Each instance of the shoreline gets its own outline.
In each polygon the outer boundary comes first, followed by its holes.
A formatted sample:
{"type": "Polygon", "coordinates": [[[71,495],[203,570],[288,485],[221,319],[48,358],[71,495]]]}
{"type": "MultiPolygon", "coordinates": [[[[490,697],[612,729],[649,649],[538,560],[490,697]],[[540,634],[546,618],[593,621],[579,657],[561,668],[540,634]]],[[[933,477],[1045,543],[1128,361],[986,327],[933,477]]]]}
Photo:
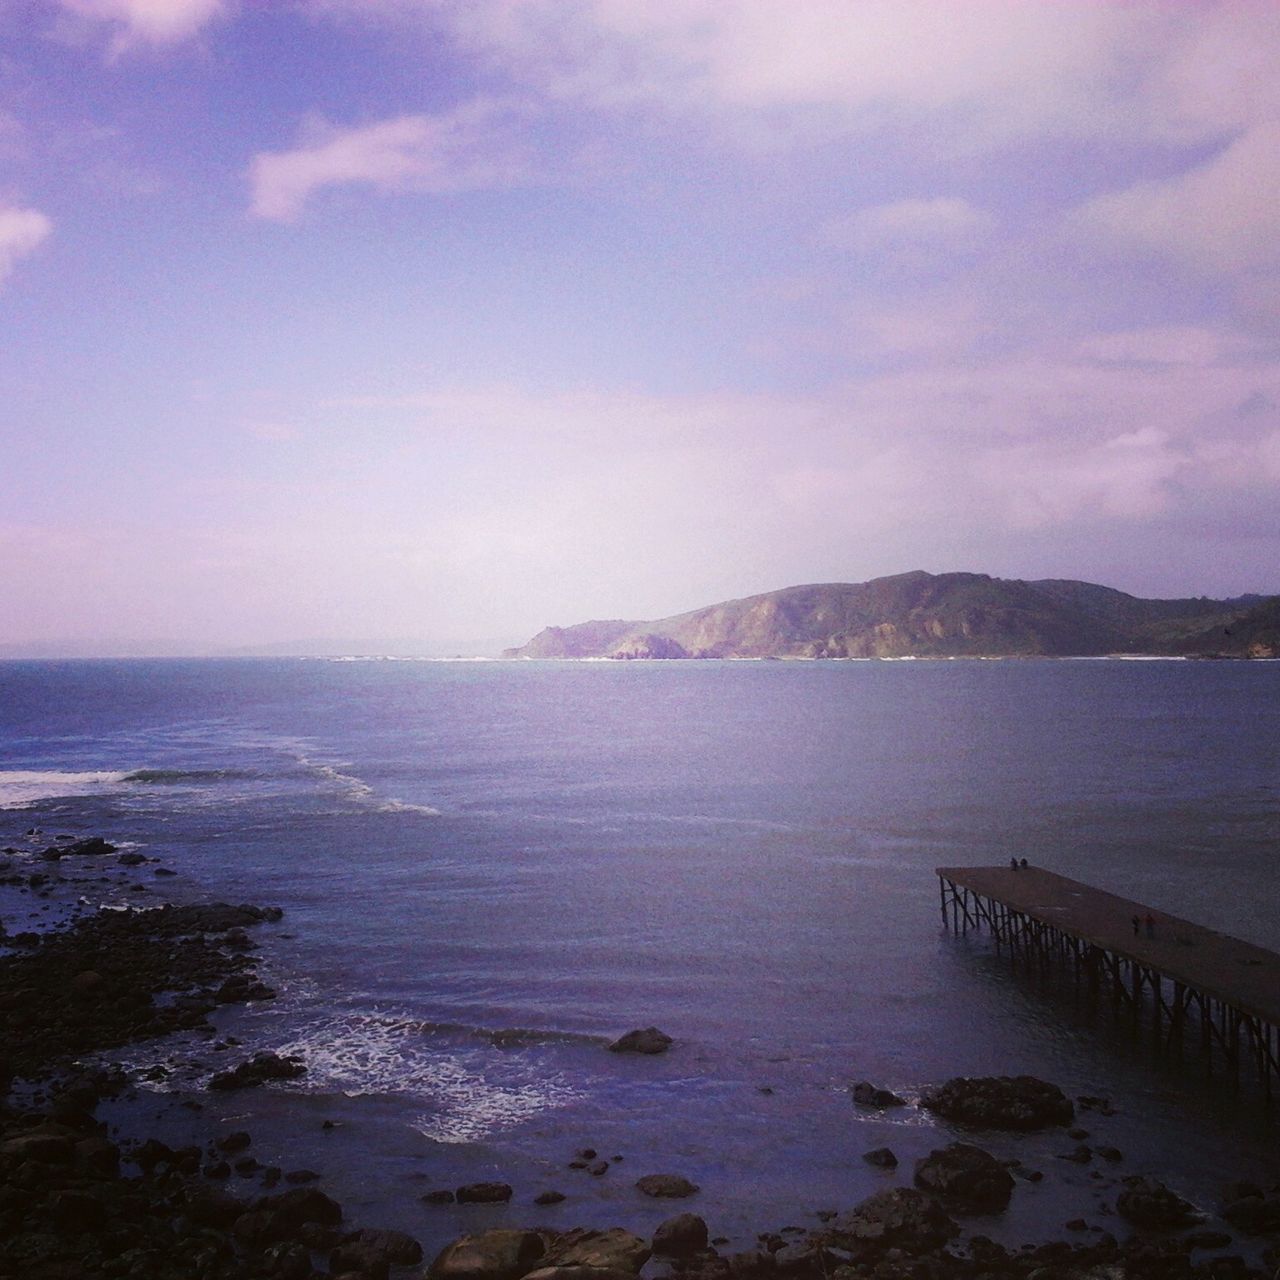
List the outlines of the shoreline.
{"type": "MultiPolygon", "coordinates": [[[[1132,1243],[1124,1239],[1132,1228],[1120,1217],[1112,1215],[1099,1227],[1093,1203],[1085,1205],[1077,1227],[1070,1231],[1064,1225],[1045,1223],[1043,1237],[1026,1245],[1008,1247],[988,1242],[983,1230],[998,1220],[982,1214],[972,1218],[948,1206],[943,1215],[965,1226],[965,1253],[956,1252],[955,1238],[946,1233],[950,1230],[919,1199],[906,1166],[895,1174],[895,1184],[870,1198],[881,1203],[862,1207],[863,1227],[850,1230],[849,1220],[858,1218],[858,1208],[844,1205],[821,1211],[830,1217],[814,1227],[757,1225],[755,1248],[736,1248],[728,1255],[718,1252],[733,1241],[685,1255],[669,1255],[667,1260],[689,1276],[756,1276],[784,1271],[798,1280],[824,1275],[841,1267],[853,1268],[849,1276],[899,1274],[884,1267],[899,1267],[902,1274],[1022,1276],[1041,1266],[1082,1266],[1122,1265],[1128,1269],[1124,1274],[1142,1275],[1158,1265],[1160,1275],[1195,1274],[1227,1274],[1226,1267],[1236,1276],[1269,1274],[1249,1268],[1248,1260],[1237,1265],[1224,1262],[1223,1248],[1237,1250],[1255,1263],[1264,1256],[1271,1258],[1265,1237],[1250,1238],[1235,1231],[1233,1240],[1199,1248],[1194,1264],[1185,1243],[1194,1237],[1194,1228],[1148,1238],[1138,1234],[1132,1243]],[[907,1227],[874,1229],[875,1215],[887,1213],[895,1221],[902,1219],[909,1223],[932,1221],[934,1225],[913,1236],[907,1227]],[[868,1213],[873,1225],[867,1228],[868,1213]]],[[[197,1191],[210,1194],[228,1186],[235,1191],[240,1211],[220,1228],[210,1224],[201,1225],[201,1231],[222,1230],[232,1254],[221,1257],[222,1271],[208,1271],[208,1275],[238,1276],[284,1274],[276,1264],[285,1265],[274,1255],[267,1261],[263,1248],[285,1243],[307,1248],[307,1267],[323,1264],[326,1251],[330,1253],[353,1228],[345,1228],[334,1237],[311,1231],[303,1234],[321,1247],[307,1247],[304,1240],[267,1240],[255,1237],[252,1223],[237,1231],[238,1218],[247,1214],[271,1212],[272,1206],[252,1207],[290,1187],[313,1186],[322,1196],[328,1183],[325,1168],[314,1171],[294,1166],[290,1161],[265,1166],[258,1164],[251,1145],[238,1159],[255,1163],[242,1174],[228,1157],[236,1152],[220,1152],[215,1142],[227,1136],[214,1122],[214,1116],[203,1109],[212,1097],[195,1088],[180,1087],[175,1093],[150,1096],[131,1108],[112,1101],[112,1096],[120,1097],[119,1080],[111,1075],[86,1078],[83,1072],[71,1075],[54,1073],[61,1083],[27,1089],[16,1094],[19,1115],[5,1114],[4,1133],[0,1140],[0,1149],[30,1130],[62,1122],[58,1117],[74,1119],[82,1139],[104,1137],[92,1115],[97,1108],[112,1114],[120,1128],[118,1148],[132,1174],[124,1179],[104,1178],[97,1188],[109,1201],[110,1195],[102,1188],[114,1186],[118,1192],[128,1182],[136,1202],[138,1193],[147,1191],[153,1211],[157,1205],[168,1204],[175,1221],[187,1221],[183,1214],[173,1212],[175,1203],[187,1204],[181,1199],[197,1191]],[[191,1143],[175,1148],[147,1131],[146,1113],[153,1112],[153,1126],[164,1109],[176,1114],[180,1123],[169,1122],[172,1129],[185,1128],[202,1136],[193,1154],[191,1143]],[[317,1177],[296,1183],[286,1181],[290,1174],[317,1172],[317,1177]],[[208,1170],[224,1163],[229,1166],[226,1176],[209,1176],[208,1170]],[[140,1165],[136,1158],[139,1151],[148,1152],[140,1165]],[[23,1120],[22,1109],[34,1106],[23,1120]],[[176,1159],[163,1154],[167,1149],[176,1159]],[[243,1193],[253,1193],[249,1200],[243,1193]]],[[[160,911],[154,922],[164,920],[164,929],[154,930],[149,924],[143,931],[160,936],[160,957],[172,961],[182,957],[168,972],[157,971],[154,954],[141,970],[163,980],[185,975],[191,985],[203,986],[206,993],[189,1003],[164,998],[143,1014],[135,1000],[123,1038],[113,1032],[105,1037],[115,1044],[92,1045],[83,1037],[75,1038],[81,1031],[91,1039],[93,1019],[85,1018],[86,1025],[77,1029],[74,1018],[67,1019],[66,1010],[75,1006],[49,1001],[28,1001],[24,1010],[53,1020],[63,1041],[74,1045],[77,1056],[86,1057],[95,1050],[118,1051],[152,1043],[151,1031],[203,1032],[208,1015],[220,1007],[235,1008],[242,999],[268,998],[256,984],[259,980],[251,957],[257,948],[243,945],[257,927],[275,923],[268,914],[251,915],[261,908],[229,908],[195,904],[163,908],[157,903],[160,911]],[[215,991],[222,992],[225,983],[232,983],[223,1000],[215,999],[215,991]],[[192,939],[191,946],[178,948],[175,939],[192,939]],[[210,943],[210,937],[223,939],[223,943],[210,943]],[[63,1013],[54,1018],[54,1010],[61,1008],[63,1013]]],[[[122,892],[144,900],[161,896],[153,888],[168,877],[155,878],[155,872],[165,870],[163,863],[147,858],[130,857],[130,865],[121,865],[118,852],[74,852],[64,847],[57,856],[46,859],[34,848],[41,841],[37,837],[17,857],[0,855],[0,879],[6,882],[6,891],[16,890],[15,900],[25,900],[36,907],[36,916],[45,915],[71,933],[70,955],[72,969],[78,953],[82,960],[88,955],[80,941],[107,938],[107,944],[98,953],[94,963],[109,969],[113,962],[137,965],[148,949],[138,938],[133,916],[105,907],[90,911],[87,902],[59,902],[59,898],[79,888],[107,888],[107,892],[122,892]],[[65,862],[71,874],[54,876],[43,865],[46,861],[56,863],[60,870],[65,862]],[[153,885],[149,887],[137,877],[145,871],[152,871],[153,885]]],[[[565,1231],[562,1225],[565,1210],[539,1209],[530,1202],[534,1188],[522,1186],[513,1200],[500,1202],[492,1209],[481,1207],[471,1211],[467,1225],[483,1230],[489,1214],[501,1214],[501,1230],[555,1218],[559,1222],[555,1232],[544,1228],[542,1259],[549,1253],[553,1258],[565,1231]]],[[[81,988],[75,997],[88,1002],[88,1008],[96,1009],[102,1003],[103,983],[112,983],[112,974],[97,973],[99,980],[78,981],[85,974],[99,972],[89,967],[70,974],[67,962],[55,967],[57,981],[81,988]]],[[[6,980],[15,962],[34,951],[43,951],[48,943],[24,941],[16,950],[12,944],[22,931],[15,931],[11,937],[0,939],[7,951],[0,961],[6,992],[12,987],[6,980]]],[[[674,1217],[680,1217],[679,1210],[698,1210],[698,1197],[646,1202],[647,1215],[637,1209],[629,1217],[633,1231],[637,1218],[652,1217],[655,1204],[670,1208],[674,1217]]],[[[226,1059],[229,1067],[241,1063],[234,1037],[222,1035],[209,1028],[209,1049],[226,1059]]],[[[1045,1179],[1057,1178],[1058,1168],[1045,1161],[1046,1169],[1012,1170],[1016,1183],[1013,1195],[1033,1184],[1032,1174],[1039,1173],[1045,1179]]],[[[0,1025],[6,1030],[5,1043],[14,1044],[13,1003],[7,999],[0,1009],[0,1025]]],[[[1093,1154],[1102,1151],[1101,1136],[1085,1135],[1073,1140],[1086,1147],[1090,1142],[1097,1144],[1090,1155],[1091,1173],[1101,1173],[1097,1162],[1093,1162],[1093,1154]]],[[[952,1135],[966,1144],[982,1147],[985,1140],[981,1130],[968,1130],[952,1135]]],[[[102,1268],[78,1272],[84,1276],[121,1274],[164,1275],[166,1271],[147,1272],[114,1271],[102,1268]]],[[[11,1235],[0,1251],[0,1276],[7,1275],[2,1260],[13,1250],[15,1241],[23,1237],[11,1235]]],[[[217,1212],[227,1217],[233,1209],[225,1191],[211,1197],[222,1206],[217,1212]]],[[[26,1047],[18,1064],[37,1069],[41,1064],[26,1047]]],[[[301,1254],[291,1253],[289,1264],[299,1277],[314,1272],[303,1272],[301,1254]]],[[[251,1114],[255,1104],[253,1090],[235,1096],[242,1099],[251,1114]]],[[[7,1174],[12,1184],[15,1172],[12,1162],[0,1165],[0,1176],[7,1174]]],[[[86,1247],[91,1252],[103,1245],[90,1230],[86,1247]]],[[[23,1275],[60,1274],[55,1267],[44,1272],[27,1267],[23,1275]]],[[[1094,1129],[1094,1120],[1106,1115],[1091,1104],[1089,1124],[1094,1129]]],[[[612,1214],[627,1224],[628,1211],[619,1204],[612,1214]]],[[[65,1198],[74,1188],[61,1186],[50,1193],[65,1198]]],[[[641,1247],[630,1243],[626,1256],[635,1259],[641,1247]]],[[[631,1238],[644,1246],[649,1230],[631,1238]]],[[[325,1108],[322,1100],[309,1108],[316,1115],[325,1108]]],[[[24,1173],[21,1166],[15,1171],[31,1182],[30,1167],[24,1173]]],[[[709,1225],[713,1238],[717,1224],[711,1212],[709,1225]]],[[[1108,1186],[1122,1188],[1121,1173],[1108,1186]]],[[[446,1268],[436,1273],[442,1277],[457,1275],[446,1268]]],[[[95,1211],[81,1203],[81,1209],[92,1218],[95,1211]]],[[[54,1055],[46,1054],[44,1068],[51,1066],[54,1055]]],[[[494,1280],[516,1280],[515,1276],[494,1277],[494,1280]]],[[[1280,1253],[1268,1265],[1280,1264],[1280,1253]]],[[[57,842],[45,846],[58,852],[57,842]]],[[[155,988],[156,995],[164,989],[163,982],[155,988]]],[[[659,1264],[649,1263],[647,1275],[659,1264]]],[[[627,1170],[628,1183],[636,1171],[627,1170]]],[[[583,1275],[578,1280],[601,1280],[583,1275]]],[[[851,1159],[858,1159],[861,1153],[851,1152],[851,1159]]],[[[140,1082],[136,1078],[128,1084],[135,1087],[140,1082]]],[[[405,1271],[392,1273],[407,1275],[418,1272],[405,1271]]],[[[337,1222],[327,1225],[337,1232],[337,1222]]],[[[332,1209],[317,1210],[332,1215],[332,1209]]],[[[1115,1190],[1113,1199],[1124,1192],[1115,1190]]],[[[252,1120],[244,1127],[253,1129],[252,1120]]],[[[484,1280],[477,1274],[471,1280],[484,1280]]],[[[370,1274],[379,1272],[377,1264],[370,1274]]],[[[45,1043],[50,1032],[45,1028],[45,1043]]],[[[323,1203],[311,1197],[317,1206],[323,1203]]]]}

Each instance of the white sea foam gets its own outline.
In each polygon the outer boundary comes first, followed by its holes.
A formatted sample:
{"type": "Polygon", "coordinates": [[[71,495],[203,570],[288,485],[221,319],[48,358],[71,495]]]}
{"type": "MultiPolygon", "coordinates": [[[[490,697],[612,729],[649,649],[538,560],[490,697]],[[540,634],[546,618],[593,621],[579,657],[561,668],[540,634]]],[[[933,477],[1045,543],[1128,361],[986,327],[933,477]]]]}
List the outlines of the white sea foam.
{"type": "Polygon", "coordinates": [[[89,795],[115,790],[126,784],[128,771],[84,771],[78,772],[47,770],[0,770],[0,810],[19,809],[44,799],[89,795]]]}
{"type": "Polygon", "coordinates": [[[298,1085],[310,1091],[335,1091],[350,1095],[392,1095],[410,1098],[427,1108],[413,1121],[415,1129],[434,1140],[451,1143],[478,1142],[547,1111],[560,1108],[577,1100],[581,1094],[559,1075],[510,1052],[432,1045],[424,1035],[422,1024],[409,1020],[392,1020],[364,1013],[320,1018],[302,1028],[292,1040],[276,1051],[301,1057],[309,1069],[298,1085]]]}
{"type": "Polygon", "coordinates": [[[381,812],[414,812],[429,816],[440,816],[440,811],[434,807],[380,796],[369,784],[353,774],[344,771],[346,767],[316,761],[304,754],[299,753],[296,758],[302,766],[324,781],[355,805],[381,812]]]}

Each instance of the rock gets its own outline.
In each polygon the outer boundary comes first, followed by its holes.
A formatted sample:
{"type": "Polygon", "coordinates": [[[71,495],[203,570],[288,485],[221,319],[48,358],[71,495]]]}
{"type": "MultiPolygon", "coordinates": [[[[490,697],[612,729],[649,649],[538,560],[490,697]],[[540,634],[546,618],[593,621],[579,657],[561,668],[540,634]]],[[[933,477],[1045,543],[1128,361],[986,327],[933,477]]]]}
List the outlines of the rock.
{"type": "Polygon", "coordinates": [[[564,1194],[556,1190],[548,1190],[538,1194],[534,1199],[534,1203],[541,1206],[548,1206],[557,1204],[562,1202],[567,1198],[564,1194]]]}
{"type": "Polygon", "coordinates": [[[117,847],[101,837],[90,837],[65,846],[61,851],[64,855],[85,856],[94,856],[110,854],[117,851],[117,847]]]}
{"type": "Polygon", "coordinates": [[[896,1187],[872,1195],[832,1223],[827,1234],[831,1242],[860,1256],[893,1248],[912,1254],[926,1253],[939,1248],[959,1232],[959,1228],[932,1197],[912,1188],[896,1187]]]}
{"type": "Polygon", "coordinates": [[[446,1246],[430,1265],[427,1273],[431,1280],[520,1280],[542,1257],[546,1249],[542,1237],[531,1230],[497,1229],[474,1235],[466,1235],[446,1246]]]}
{"type": "Polygon", "coordinates": [[[361,1229],[338,1245],[330,1254],[329,1265],[331,1273],[339,1274],[345,1271],[356,1271],[368,1276],[385,1275],[390,1266],[414,1265],[422,1259],[421,1245],[412,1237],[399,1231],[380,1229],[361,1229]]]}
{"type": "Polygon", "coordinates": [[[650,1174],[640,1178],[635,1185],[644,1195],[657,1198],[683,1198],[694,1194],[699,1190],[698,1186],[681,1176],[672,1174],[650,1174]]]}
{"type": "Polygon", "coordinates": [[[1227,1232],[1212,1230],[1203,1230],[1190,1233],[1184,1237],[1184,1242],[1189,1248],[1198,1249],[1217,1249],[1229,1246],[1232,1242],[1232,1238],[1227,1232]]]}
{"type": "Polygon", "coordinates": [[[1106,1145],[1101,1145],[1094,1148],[1094,1153],[1104,1160],[1110,1163],[1117,1163],[1123,1159],[1123,1154],[1117,1147],[1106,1145]]]}
{"type": "Polygon", "coordinates": [[[650,1257],[651,1247],[642,1239],[620,1228],[597,1230],[578,1228],[556,1237],[541,1263],[546,1268],[590,1267],[637,1274],[650,1257]]]}
{"type": "Polygon", "coordinates": [[[295,1057],[286,1057],[268,1051],[258,1053],[252,1058],[232,1069],[217,1073],[210,1079],[207,1087],[211,1090],[227,1091],[259,1086],[269,1081],[293,1079],[306,1073],[305,1063],[295,1057]]]}
{"type": "Polygon", "coordinates": [[[220,1189],[199,1187],[188,1190],[185,1196],[185,1214],[192,1223],[202,1227],[227,1228],[246,1212],[248,1207],[244,1202],[220,1189]]]}
{"type": "Polygon", "coordinates": [[[1221,1212],[1223,1218],[1248,1235],[1280,1233],[1280,1194],[1274,1193],[1242,1196],[1223,1205],[1221,1212]]]}
{"type": "Polygon", "coordinates": [[[666,1220],[657,1227],[652,1238],[652,1253],[670,1256],[685,1256],[705,1250],[708,1245],[708,1228],[704,1219],[692,1213],[684,1213],[666,1220]]]}
{"type": "Polygon", "coordinates": [[[610,1268],[579,1265],[542,1267],[527,1274],[524,1280],[635,1280],[635,1272],[610,1268]]]}
{"type": "Polygon", "coordinates": [[[513,1188],[508,1184],[497,1182],[480,1182],[457,1187],[456,1192],[457,1203],[501,1203],[511,1200],[513,1188]]]}
{"type": "Polygon", "coordinates": [[[957,1211],[973,1213],[998,1212],[1007,1206],[1014,1184],[1013,1178],[1002,1164],[987,1152],[969,1144],[953,1143],[917,1161],[914,1176],[916,1186],[939,1196],[948,1206],[957,1211]]]}
{"type": "Polygon", "coordinates": [[[251,1145],[251,1135],[245,1131],[235,1131],[215,1141],[215,1146],[217,1150],[225,1154],[234,1154],[246,1149],[251,1145]]]}
{"type": "Polygon", "coordinates": [[[143,864],[146,860],[144,855],[135,851],[129,851],[119,855],[116,860],[118,864],[128,867],[133,867],[143,864]]]}
{"type": "Polygon", "coordinates": [[[630,1031],[608,1046],[609,1051],[617,1053],[626,1052],[653,1055],[665,1052],[673,1042],[672,1038],[653,1026],[630,1031]]]}
{"type": "Polygon", "coordinates": [[[1117,1197],[1116,1210],[1121,1216],[1138,1226],[1161,1228],[1178,1228],[1201,1221],[1193,1206],[1159,1182],[1136,1176],[1125,1179],[1125,1190],[1117,1197]]]}
{"type": "Polygon", "coordinates": [[[1080,1164],[1086,1164],[1091,1162],[1093,1154],[1092,1150],[1087,1145],[1080,1143],[1070,1151],[1060,1154],[1059,1158],[1065,1161],[1080,1164]]]}
{"type": "Polygon", "coordinates": [[[974,1127],[1021,1131],[1029,1131],[1070,1123],[1074,1114],[1073,1104],[1057,1086],[1031,1076],[953,1078],[937,1089],[925,1092],[920,1105],[953,1121],[974,1127]]]}
{"type": "Polygon", "coordinates": [[[283,1176],[285,1182],[292,1185],[303,1185],[312,1183],[320,1179],[320,1173],[307,1169],[298,1169],[285,1172],[283,1176]]]}
{"type": "Polygon", "coordinates": [[[301,1187],[290,1189],[281,1193],[261,1198],[254,1208],[269,1210],[276,1214],[284,1230],[291,1230],[305,1223],[314,1223],[324,1226],[336,1226],[342,1219],[342,1208],[336,1201],[313,1187],[301,1187]]]}
{"type": "Polygon", "coordinates": [[[862,1159],[873,1166],[889,1169],[896,1168],[899,1162],[892,1150],[886,1147],[881,1147],[864,1153],[862,1159]]]}
{"type": "Polygon", "coordinates": [[[853,1085],[851,1092],[853,1101],[860,1105],[884,1108],[902,1106],[906,1105],[906,1100],[887,1089],[876,1086],[865,1080],[853,1085]]]}

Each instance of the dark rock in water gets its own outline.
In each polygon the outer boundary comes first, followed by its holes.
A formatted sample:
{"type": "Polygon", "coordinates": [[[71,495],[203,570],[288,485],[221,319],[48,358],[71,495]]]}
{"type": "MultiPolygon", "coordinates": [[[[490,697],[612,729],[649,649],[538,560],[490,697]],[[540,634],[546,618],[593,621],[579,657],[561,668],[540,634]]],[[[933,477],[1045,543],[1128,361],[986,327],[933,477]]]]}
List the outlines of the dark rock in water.
{"type": "Polygon", "coordinates": [[[1116,1147],[1107,1145],[1103,1145],[1094,1148],[1094,1153],[1103,1159],[1110,1163],[1117,1163],[1123,1159],[1123,1153],[1116,1147]]]}
{"type": "Polygon", "coordinates": [[[238,973],[227,978],[215,992],[214,999],[217,1004],[240,1003],[275,999],[277,994],[274,989],[257,980],[250,974],[238,973]]]}
{"type": "Polygon", "coordinates": [[[139,852],[135,851],[129,851],[119,855],[116,860],[118,864],[128,867],[137,866],[143,864],[146,860],[145,856],[139,852]]]}
{"type": "Polygon", "coordinates": [[[251,1135],[246,1131],[236,1131],[217,1140],[214,1145],[216,1149],[226,1154],[233,1154],[246,1149],[251,1145],[251,1135]]]}
{"type": "Polygon", "coordinates": [[[307,1169],[298,1169],[285,1172],[283,1176],[286,1183],[293,1185],[303,1185],[312,1183],[320,1179],[320,1173],[307,1169]]]}
{"type": "Polygon", "coordinates": [[[426,1193],[420,1197],[420,1202],[431,1205],[453,1204],[456,1200],[454,1191],[446,1189],[439,1189],[426,1193]]]}
{"type": "Polygon", "coordinates": [[[348,1271],[366,1273],[385,1271],[388,1267],[414,1265],[422,1260],[423,1252],[419,1242],[405,1233],[386,1229],[361,1229],[337,1246],[330,1255],[329,1265],[331,1274],[337,1275],[348,1271]]]}
{"type": "Polygon", "coordinates": [[[1161,1228],[1178,1228],[1198,1222],[1202,1219],[1193,1206],[1159,1182],[1136,1176],[1125,1179],[1125,1190],[1117,1197],[1116,1210],[1121,1216],[1138,1226],[1161,1228]]]}
{"type": "Polygon", "coordinates": [[[1060,1154],[1059,1158],[1066,1161],[1081,1164],[1086,1164],[1091,1162],[1093,1154],[1092,1149],[1082,1143],[1071,1150],[1060,1154]]]}
{"type": "Polygon", "coordinates": [[[548,1206],[557,1204],[562,1202],[567,1198],[564,1194],[556,1190],[548,1190],[538,1194],[534,1199],[534,1203],[541,1206],[548,1206]]]}
{"type": "Polygon", "coordinates": [[[599,1160],[589,1165],[588,1172],[593,1176],[600,1177],[607,1173],[610,1167],[609,1162],[604,1160],[599,1160]]]}
{"type": "Polygon", "coordinates": [[[324,1226],[335,1226],[341,1222],[343,1214],[340,1204],[314,1187],[291,1188],[275,1195],[262,1197],[254,1208],[272,1211],[286,1228],[293,1229],[309,1222],[324,1226]]]}
{"type": "Polygon", "coordinates": [[[1223,1218],[1248,1235],[1258,1235],[1280,1233],[1280,1194],[1273,1192],[1269,1194],[1249,1195],[1243,1196],[1224,1204],[1221,1211],[1223,1218]]]}
{"type": "Polygon", "coordinates": [[[959,1232],[959,1228],[932,1197],[912,1188],[895,1187],[878,1193],[864,1200],[829,1226],[823,1237],[831,1243],[850,1251],[857,1258],[865,1258],[889,1249],[899,1249],[911,1254],[923,1254],[939,1248],[959,1232]]]}
{"type": "Polygon", "coordinates": [[[683,1176],[671,1174],[650,1174],[640,1178],[635,1185],[645,1195],[657,1198],[682,1198],[690,1196],[697,1192],[699,1188],[683,1176]]]}
{"type": "Polygon", "coordinates": [[[652,1249],[654,1253],[669,1256],[685,1256],[705,1250],[708,1245],[708,1227],[703,1217],[690,1213],[684,1213],[666,1220],[657,1227],[652,1238],[652,1249]]]}
{"type": "Polygon", "coordinates": [[[620,1228],[601,1230],[577,1228],[557,1237],[550,1245],[541,1263],[541,1268],[594,1268],[618,1271],[635,1275],[649,1259],[651,1251],[647,1242],[620,1228]]]}
{"type": "Polygon", "coordinates": [[[886,1147],[881,1147],[864,1153],[862,1159],[873,1166],[889,1169],[896,1168],[899,1162],[892,1150],[886,1147]]]}
{"type": "Polygon", "coordinates": [[[630,1031],[608,1046],[609,1050],[616,1053],[628,1052],[651,1055],[665,1052],[673,1042],[672,1038],[653,1026],[630,1031]]]}
{"type": "Polygon", "coordinates": [[[914,1176],[916,1186],[937,1195],[955,1211],[975,1213],[998,1212],[1007,1206],[1015,1183],[1004,1166],[986,1151],[968,1144],[953,1143],[917,1161],[914,1176]]]}
{"type": "Polygon", "coordinates": [[[545,1243],[538,1233],[526,1230],[500,1229],[461,1237],[445,1247],[432,1262],[427,1273],[431,1280],[517,1280],[531,1270],[545,1252],[545,1243]]]}
{"type": "Polygon", "coordinates": [[[853,1101],[861,1105],[883,1108],[902,1106],[906,1105],[906,1100],[889,1090],[865,1081],[861,1081],[854,1085],[851,1090],[853,1101]]]}
{"type": "Polygon", "coordinates": [[[117,847],[101,837],[90,837],[65,846],[61,852],[66,855],[83,856],[93,856],[110,854],[117,851],[117,847]]]}
{"type": "Polygon", "coordinates": [[[1212,1230],[1203,1230],[1190,1233],[1184,1237],[1184,1242],[1189,1248],[1198,1249],[1217,1249],[1229,1246],[1232,1242],[1232,1238],[1227,1232],[1212,1230]]]}
{"type": "Polygon", "coordinates": [[[184,1209],[186,1216],[197,1226],[220,1228],[230,1227],[249,1207],[244,1202],[222,1190],[210,1188],[194,1188],[186,1192],[184,1209]]]}
{"type": "Polygon", "coordinates": [[[457,1203],[502,1203],[510,1200],[514,1190],[509,1184],[497,1182],[479,1182],[458,1187],[455,1192],[457,1203]]]}
{"type": "Polygon", "coordinates": [[[294,1079],[306,1073],[306,1066],[298,1058],[281,1056],[268,1051],[259,1053],[247,1061],[230,1070],[217,1073],[210,1079],[208,1086],[210,1090],[227,1091],[259,1086],[269,1081],[294,1079]]]}
{"type": "Polygon", "coordinates": [[[1070,1123],[1074,1114],[1072,1103],[1057,1086],[1030,1076],[1011,1077],[957,1077],[922,1095],[921,1105],[953,1121],[974,1127],[1021,1131],[1029,1131],[1070,1123]]]}

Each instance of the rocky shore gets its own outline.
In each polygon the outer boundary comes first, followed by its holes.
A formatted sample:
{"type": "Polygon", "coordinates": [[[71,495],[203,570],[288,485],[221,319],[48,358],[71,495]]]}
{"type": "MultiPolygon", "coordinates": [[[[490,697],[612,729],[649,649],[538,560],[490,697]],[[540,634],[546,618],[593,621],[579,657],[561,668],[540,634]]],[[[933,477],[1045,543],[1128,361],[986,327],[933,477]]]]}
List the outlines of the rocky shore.
{"type": "MultiPolygon", "coordinates": [[[[1215,1224],[1175,1192],[1149,1176],[1116,1176],[1105,1222],[1046,1223],[1042,1238],[1019,1248],[995,1242],[984,1231],[1042,1171],[990,1153],[982,1135],[1044,1131],[1062,1136],[1060,1159],[1096,1169],[1120,1166],[1124,1155],[1089,1132],[1112,1109],[1103,1097],[1069,1098],[1053,1084],[1027,1076],[949,1079],[912,1101],[866,1080],[850,1087],[850,1106],[875,1112],[917,1106],[943,1119],[956,1137],[903,1169],[888,1146],[862,1156],[894,1183],[849,1207],[822,1212],[818,1226],[760,1230],[751,1248],[733,1250],[697,1210],[699,1188],[676,1173],[647,1173],[632,1181],[638,1199],[672,1203],[672,1213],[655,1230],[547,1228],[536,1213],[565,1199],[552,1190],[532,1199],[528,1225],[512,1227],[512,1186],[494,1181],[428,1193],[424,1203],[494,1205],[502,1224],[455,1239],[429,1261],[411,1234],[350,1223],[320,1170],[258,1163],[249,1131],[210,1133],[204,1141],[176,1148],[144,1132],[119,1133],[100,1114],[137,1084],[112,1053],[177,1031],[202,1036],[227,1065],[205,1081],[214,1093],[234,1093],[304,1076],[306,1062],[270,1051],[248,1055],[209,1020],[223,1006],[271,1000],[276,994],[257,974],[255,933],[280,921],[277,907],[218,903],[97,908],[84,903],[40,928],[16,929],[16,913],[0,923],[0,1277],[39,1280],[219,1280],[429,1277],[433,1280],[630,1280],[635,1276],[714,1280],[1188,1280],[1269,1280],[1280,1267],[1280,1186],[1240,1183],[1223,1187],[1215,1224]]],[[[82,869],[60,886],[134,878],[144,860],[98,839],[48,843],[29,832],[23,848],[0,858],[0,884],[14,901],[54,905],[48,862],[82,869]]],[[[664,1054],[672,1039],[648,1026],[607,1046],[617,1053],[664,1054]]],[[[591,1173],[608,1161],[584,1149],[569,1167],[591,1173]]]]}

